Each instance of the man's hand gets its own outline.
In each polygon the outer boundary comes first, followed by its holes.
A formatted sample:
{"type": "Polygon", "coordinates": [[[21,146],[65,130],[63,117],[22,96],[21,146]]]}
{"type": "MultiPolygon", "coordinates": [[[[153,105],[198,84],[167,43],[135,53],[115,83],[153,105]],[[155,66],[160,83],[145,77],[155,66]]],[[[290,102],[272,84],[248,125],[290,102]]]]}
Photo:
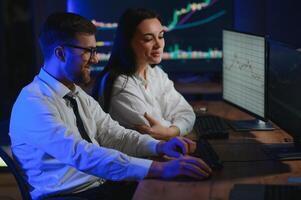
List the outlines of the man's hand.
{"type": "Polygon", "coordinates": [[[166,127],[162,125],[161,124],[161,123],[146,113],[145,112],[144,116],[148,122],[149,122],[150,126],[144,125],[137,125],[135,126],[136,130],[140,132],[141,133],[146,133],[157,139],[166,140],[172,137],[177,136],[180,134],[180,130],[175,126],[166,127]]]}
{"type": "Polygon", "coordinates": [[[191,140],[187,138],[181,137],[175,137],[168,141],[169,142],[162,141],[159,143],[158,144],[156,148],[158,154],[164,154],[171,157],[175,157],[177,158],[181,156],[182,155],[193,153],[196,147],[196,143],[191,140]]]}
{"type": "Polygon", "coordinates": [[[159,162],[153,161],[153,162],[149,170],[147,177],[150,178],[156,178],[169,179],[181,176],[186,176],[201,180],[207,178],[212,172],[212,171],[204,161],[198,158],[189,156],[182,156],[179,158],[171,161],[165,162],[159,162]]]}

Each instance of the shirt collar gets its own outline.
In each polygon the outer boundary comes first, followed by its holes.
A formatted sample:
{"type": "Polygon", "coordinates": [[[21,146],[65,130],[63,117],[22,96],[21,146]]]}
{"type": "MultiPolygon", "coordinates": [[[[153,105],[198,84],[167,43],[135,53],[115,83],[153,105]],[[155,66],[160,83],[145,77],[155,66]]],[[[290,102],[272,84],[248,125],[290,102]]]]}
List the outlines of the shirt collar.
{"type": "Polygon", "coordinates": [[[76,90],[72,91],[67,87],[63,84],[48,73],[45,69],[41,68],[39,75],[38,73],[38,78],[42,80],[44,82],[55,91],[56,94],[62,98],[66,95],[74,96],[78,94],[78,88],[75,84],[75,89],[76,90]]]}
{"type": "Polygon", "coordinates": [[[137,72],[134,74],[134,78],[135,76],[142,84],[143,85],[147,85],[149,81],[150,75],[151,75],[150,70],[153,69],[149,66],[151,65],[148,65],[146,71],[146,79],[145,79],[140,76],[139,75],[137,72]]]}

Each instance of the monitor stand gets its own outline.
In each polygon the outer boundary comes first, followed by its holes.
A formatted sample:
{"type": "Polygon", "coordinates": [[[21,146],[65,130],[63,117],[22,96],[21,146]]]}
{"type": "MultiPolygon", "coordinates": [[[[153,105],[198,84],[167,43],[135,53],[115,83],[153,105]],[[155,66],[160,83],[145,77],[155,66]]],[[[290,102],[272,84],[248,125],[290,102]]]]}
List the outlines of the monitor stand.
{"type": "Polygon", "coordinates": [[[238,120],[230,121],[229,123],[232,128],[236,131],[267,131],[274,130],[273,125],[269,122],[267,120],[267,122],[257,119],[253,119],[255,120],[238,120]]]}
{"type": "Polygon", "coordinates": [[[278,160],[300,160],[301,158],[301,146],[295,143],[281,143],[279,144],[268,144],[263,146],[263,151],[267,153],[269,156],[273,156],[271,157],[278,160]]]}

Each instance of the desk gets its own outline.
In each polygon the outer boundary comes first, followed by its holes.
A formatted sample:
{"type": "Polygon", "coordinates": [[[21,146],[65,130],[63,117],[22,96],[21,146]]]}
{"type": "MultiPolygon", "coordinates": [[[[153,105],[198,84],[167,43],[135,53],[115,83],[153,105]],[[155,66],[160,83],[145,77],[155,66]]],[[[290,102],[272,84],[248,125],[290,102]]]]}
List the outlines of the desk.
{"type": "MultiPolygon", "coordinates": [[[[285,137],[291,139],[290,135],[279,129],[272,131],[234,132],[230,130],[230,136],[228,140],[210,140],[210,142],[220,157],[221,161],[225,161],[223,170],[214,172],[211,179],[202,181],[196,181],[188,179],[184,180],[156,180],[154,179],[144,180],[140,182],[133,199],[136,200],[155,200],[159,199],[168,200],[181,200],[185,199],[194,200],[225,200],[229,198],[229,193],[234,184],[241,183],[259,183],[282,184],[286,184],[289,177],[301,176],[301,161],[274,161],[267,157],[262,150],[263,144],[284,142],[285,137]]],[[[229,119],[250,119],[251,116],[230,105],[223,102],[196,102],[192,104],[196,110],[201,107],[206,106],[208,109],[208,113],[217,115],[229,119]]],[[[191,138],[195,138],[193,133],[188,136],[191,138]]]]}
{"type": "Polygon", "coordinates": [[[201,83],[203,84],[197,83],[185,83],[187,84],[179,83],[175,82],[174,85],[177,91],[184,95],[189,94],[199,95],[200,94],[221,94],[222,91],[222,87],[220,83],[209,82],[201,83]]]}

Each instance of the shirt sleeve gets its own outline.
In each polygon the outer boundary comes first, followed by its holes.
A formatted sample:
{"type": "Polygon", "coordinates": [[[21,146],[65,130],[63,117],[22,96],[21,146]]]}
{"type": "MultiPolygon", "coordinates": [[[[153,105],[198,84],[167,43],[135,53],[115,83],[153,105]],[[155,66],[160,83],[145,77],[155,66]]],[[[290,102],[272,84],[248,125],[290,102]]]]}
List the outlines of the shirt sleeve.
{"type": "Polygon", "coordinates": [[[157,69],[158,77],[160,77],[162,84],[163,91],[161,95],[162,97],[161,106],[164,117],[172,123],[172,125],[177,126],[180,130],[180,135],[184,135],[188,133],[192,130],[195,120],[195,114],[191,106],[190,105],[184,98],[174,87],[174,86],[173,82],[169,79],[167,75],[163,70],[158,67],[156,67],[157,69]]]}
{"type": "Polygon", "coordinates": [[[92,106],[94,111],[95,119],[97,119],[96,123],[98,128],[97,135],[98,140],[101,145],[110,148],[116,149],[123,152],[128,154],[128,155],[141,157],[146,156],[152,156],[157,155],[156,150],[156,146],[159,141],[146,134],[143,135],[136,131],[131,129],[127,129],[122,126],[116,121],[112,119],[110,115],[106,113],[102,110],[97,102],[92,98],[90,98],[92,106]]]}
{"type": "MultiPolygon", "coordinates": [[[[28,95],[24,90],[14,106],[11,119],[10,133],[15,143],[25,143],[46,153],[62,163],[73,167],[85,173],[111,180],[139,180],[144,178],[147,174],[152,161],[150,160],[132,157],[113,149],[102,147],[96,144],[89,143],[81,138],[76,136],[73,131],[66,126],[64,122],[60,119],[60,115],[55,100],[51,100],[37,95],[28,95]]],[[[149,145],[144,152],[155,153],[154,149],[158,141],[151,139],[142,139],[144,142],[139,143],[142,145],[148,144],[149,145]]],[[[127,136],[120,136],[121,139],[128,140],[127,136]]],[[[110,120],[109,126],[115,124],[110,120]]],[[[124,129],[120,128],[120,134],[124,129]]],[[[140,141],[138,135],[136,140],[140,141]]],[[[106,121],[110,117],[106,117],[106,121]]],[[[107,130],[104,127],[104,132],[107,130]]]]}

